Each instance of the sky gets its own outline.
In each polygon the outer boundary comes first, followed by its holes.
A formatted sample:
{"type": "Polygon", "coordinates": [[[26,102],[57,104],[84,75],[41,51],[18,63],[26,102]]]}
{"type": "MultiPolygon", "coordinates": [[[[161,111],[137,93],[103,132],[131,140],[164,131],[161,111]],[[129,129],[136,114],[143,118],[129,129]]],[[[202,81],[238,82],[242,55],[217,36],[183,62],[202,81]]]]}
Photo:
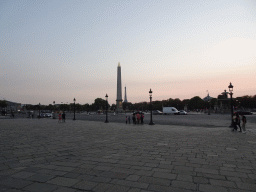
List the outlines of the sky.
{"type": "Polygon", "coordinates": [[[93,103],[96,98],[104,98],[107,92],[110,104],[115,103],[117,91],[117,66],[120,61],[122,73],[122,89],[124,99],[124,89],[126,85],[128,101],[133,103],[145,101],[149,101],[149,88],[153,91],[153,100],[165,100],[170,98],[189,99],[195,96],[204,97],[209,93],[211,97],[216,97],[228,88],[230,82],[234,85],[233,97],[248,95],[256,95],[256,0],[129,0],[125,1],[111,0],[42,0],[38,1],[30,0],[0,0],[0,98],[24,104],[36,104],[40,103],[44,105],[55,103],[72,103],[74,98],[79,104],[93,103]]]}

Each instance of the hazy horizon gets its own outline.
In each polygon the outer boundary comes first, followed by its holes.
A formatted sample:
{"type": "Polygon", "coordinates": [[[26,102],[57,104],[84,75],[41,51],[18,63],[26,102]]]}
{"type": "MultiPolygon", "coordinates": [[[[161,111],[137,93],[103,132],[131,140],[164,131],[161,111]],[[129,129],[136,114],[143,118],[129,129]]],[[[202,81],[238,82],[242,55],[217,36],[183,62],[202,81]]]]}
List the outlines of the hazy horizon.
{"type": "Polygon", "coordinates": [[[0,98],[15,102],[47,105],[53,102],[59,103],[72,103],[75,96],[77,104],[93,103],[95,98],[104,98],[107,92],[110,104],[115,103],[117,84],[117,66],[119,61],[121,65],[123,98],[125,84],[127,89],[127,100],[131,103],[149,101],[149,88],[153,90],[153,100],[165,100],[170,98],[189,99],[195,96],[206,97],[208,90],[211,97],[216,97],[226,89],[231,81],[234,87],[234,97],[249,95],[256,95],[255,81],[256,61],[256,1],[246,0],[203,0],[191,1],[187,0],[175,1],[168,0],[158,1],[127,1],[107,0],[83,1],[79,0],[33,1],[0,1],[0,8],[0,85],[1,89],[0,98]]]}

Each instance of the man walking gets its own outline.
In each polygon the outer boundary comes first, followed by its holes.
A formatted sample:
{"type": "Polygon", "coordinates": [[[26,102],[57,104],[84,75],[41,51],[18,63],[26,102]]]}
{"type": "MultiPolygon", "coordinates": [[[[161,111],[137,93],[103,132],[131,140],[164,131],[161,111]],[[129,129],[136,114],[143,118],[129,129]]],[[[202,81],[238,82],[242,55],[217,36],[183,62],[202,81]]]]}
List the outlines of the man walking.
{"type": "Polygon", "coordinates": [[[62,117],[62,121],[65,122],[65,113],[63,111],[62,117]]]}

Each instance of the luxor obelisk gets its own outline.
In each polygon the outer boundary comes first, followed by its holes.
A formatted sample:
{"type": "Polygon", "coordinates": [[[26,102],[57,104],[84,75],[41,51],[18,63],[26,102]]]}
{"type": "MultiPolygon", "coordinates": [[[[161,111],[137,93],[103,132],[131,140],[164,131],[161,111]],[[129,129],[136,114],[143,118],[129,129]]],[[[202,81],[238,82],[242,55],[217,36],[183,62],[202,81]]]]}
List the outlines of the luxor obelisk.
{"type": "Polygon", "coordinates": [[[123,101],[122,98],[122,89],[121,74],[121,67],[120,63],[118,63],[117,70],[117,91],[116,106],[116,112],[120,112],[123,111],[122,102],[123,101]]]}

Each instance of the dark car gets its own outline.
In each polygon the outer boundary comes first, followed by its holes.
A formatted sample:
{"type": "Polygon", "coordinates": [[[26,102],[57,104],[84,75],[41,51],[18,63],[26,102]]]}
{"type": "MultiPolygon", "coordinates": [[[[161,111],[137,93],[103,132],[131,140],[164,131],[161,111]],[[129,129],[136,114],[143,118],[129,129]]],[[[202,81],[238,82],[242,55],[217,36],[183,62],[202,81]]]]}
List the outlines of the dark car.
{"type": "Polygon", "coordinates": [[[252,115],[253,113],[252,112],[244,111],[238,111],[235,113],[238,113],[240,115],[252,115]]]}

